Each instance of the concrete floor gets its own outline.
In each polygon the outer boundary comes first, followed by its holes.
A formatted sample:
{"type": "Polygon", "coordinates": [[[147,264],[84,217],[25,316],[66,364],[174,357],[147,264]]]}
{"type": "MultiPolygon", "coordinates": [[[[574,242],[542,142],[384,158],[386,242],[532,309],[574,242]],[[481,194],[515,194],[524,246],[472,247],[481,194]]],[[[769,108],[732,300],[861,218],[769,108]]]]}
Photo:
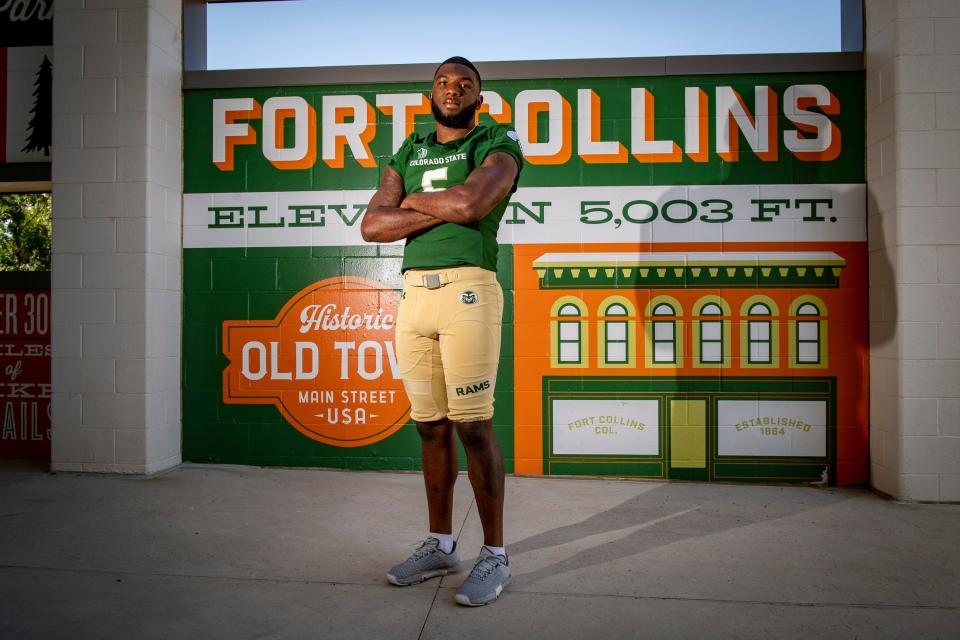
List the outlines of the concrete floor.
{"type": "MultiPolygon", "coordinates": [[[[0,462],[0,639],[103,638],[391,638],[717,638],[960,638],[960,505],[894,504],[864,490],[516,477],[507,478],[507,544],[515,580],[498,602],[476,610],[456,606],[452,595],[467,572],[407,588],[389,586],[384,570],[407,556],[427,525],[420,475],[191,465],[151,478],[48,473],[34,466],[0,462]]],[[[467,570],[481,542],[480,526],[466,477],[459,478],[455,526],[467,570]]]]}

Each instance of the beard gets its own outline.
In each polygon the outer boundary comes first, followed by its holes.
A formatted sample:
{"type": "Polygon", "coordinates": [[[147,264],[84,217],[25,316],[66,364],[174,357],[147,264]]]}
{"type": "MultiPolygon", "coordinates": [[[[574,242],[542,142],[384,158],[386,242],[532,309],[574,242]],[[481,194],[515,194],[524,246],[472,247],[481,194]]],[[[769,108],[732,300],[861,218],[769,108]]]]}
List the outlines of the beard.
{"type": "Polygon", "coordinates": [[[466,129],[473,123],[476,111],[478,100],[466,105],[462,105],[460,112],[454,114],[448,115],[443,114],[439,108],[435,100],[431,100],[432,113],[436,121],[443,126],[454,129],[466,129]]]}

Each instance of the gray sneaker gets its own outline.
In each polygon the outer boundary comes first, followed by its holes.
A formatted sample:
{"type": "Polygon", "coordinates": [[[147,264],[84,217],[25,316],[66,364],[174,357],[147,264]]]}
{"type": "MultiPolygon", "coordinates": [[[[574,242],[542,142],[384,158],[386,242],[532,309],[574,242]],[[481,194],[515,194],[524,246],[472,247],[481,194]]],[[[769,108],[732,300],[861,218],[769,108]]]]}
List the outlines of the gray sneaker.
{"type": "Polygon", "coordinates": [[[439,548],[439,539],[432,537],[427,537],[407,560],[391,568],[387,574],[387,579],[392,585],[405,586],[416,584],[430,578],[457,572],[460,566],[460,561],[456,549],[456,543],[449,554],[442,552],[439,548]]]}
{"type": "Polygon", "coordinates": [[[469,606],[480,606],[493,602],[510,583],[512,578],[510,573],[508,560],[502,556],[491,553],[486,547],[482,547],[480,554],[474,567],[470,574],[458,590],[454,600],[459,604],[469,606]]]}

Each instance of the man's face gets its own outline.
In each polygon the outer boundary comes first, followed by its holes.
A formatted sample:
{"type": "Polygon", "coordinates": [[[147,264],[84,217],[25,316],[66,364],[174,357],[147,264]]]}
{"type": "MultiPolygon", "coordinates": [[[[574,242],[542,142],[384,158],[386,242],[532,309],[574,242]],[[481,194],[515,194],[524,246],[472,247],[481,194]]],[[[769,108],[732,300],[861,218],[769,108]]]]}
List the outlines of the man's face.
{"type": "Polygon", "coordinates": [[[458,129],[469,128],[482,101],[479,79],[469,67],[455,63],[448,63],[440,67],[435,76],[431,96],[432,111],[437,122],[445,126],[458,129]]]}

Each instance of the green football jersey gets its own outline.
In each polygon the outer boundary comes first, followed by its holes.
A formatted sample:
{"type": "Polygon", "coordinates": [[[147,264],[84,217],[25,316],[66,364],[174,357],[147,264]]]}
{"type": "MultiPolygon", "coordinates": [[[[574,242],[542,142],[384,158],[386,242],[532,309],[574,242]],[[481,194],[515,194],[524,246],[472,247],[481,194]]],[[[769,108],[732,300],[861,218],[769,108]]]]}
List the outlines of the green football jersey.
{"type": "MultiPolygon", "coordinates": [[[[464,183],[472,170],[480,166],[492,152],[505,152],[514,157],[518,165],[517,180],[523,159],[516,132],[504,125],[479,125],[462,138],[443,144],[437,142],[435,132],[423,137],[415,133],[408,137],[388,164],[403,178],[406,193],[444,190],[464,183]]],[[[413,268],[427,269],[463,265],[474,265],[496,272],[497,256],[497,230],[510,197],[508,193],[486,216],[476,222],[468,224],[443,223],[424,232],[407,238],[401,271],[413,268]]],[[[516,190],[516,179],[510,193],[516,190]]]]}

